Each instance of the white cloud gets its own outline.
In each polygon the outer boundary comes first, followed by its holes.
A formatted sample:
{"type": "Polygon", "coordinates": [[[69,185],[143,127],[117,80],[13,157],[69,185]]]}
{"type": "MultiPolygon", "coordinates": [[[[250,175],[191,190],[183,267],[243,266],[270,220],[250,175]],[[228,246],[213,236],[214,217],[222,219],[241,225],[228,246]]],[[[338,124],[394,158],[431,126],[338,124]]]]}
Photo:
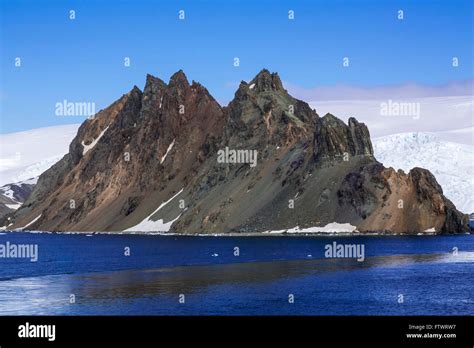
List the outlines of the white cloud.
{"type": "Polygon", "coordinates": [[[411,83],[373,87],[367,87],[353,86],[342,84],[330,86],[321,86],[313,88],[305,88],[295,85],[290,82],[284,82],[285,87],[291,95],[305,101],[353,100],[384,99],[400,99],[411,98],[434,97],[457,96],[472,96],[474,92],[474,78],[452,82],[435,86],[423,85],[415,83],[411,83]]]}

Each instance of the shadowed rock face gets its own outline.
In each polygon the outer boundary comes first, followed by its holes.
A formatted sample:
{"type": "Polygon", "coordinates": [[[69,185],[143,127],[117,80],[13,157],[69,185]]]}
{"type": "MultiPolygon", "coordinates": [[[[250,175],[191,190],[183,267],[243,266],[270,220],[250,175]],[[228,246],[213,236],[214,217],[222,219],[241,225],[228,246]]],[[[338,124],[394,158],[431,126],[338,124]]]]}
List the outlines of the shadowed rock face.
{"type": "Polygon", "coordinates": [[[317,120],[316,129],[314,136],[314,156],[316,161],[325,159],[332,160],[338,157],[342,157],[346,154],[352,156],[373,156],[373,151],[369,132],[365,124],[359,122],[354,118],[349,118],[348,125],[331,114],[328,114],[317,120]]]}
{"type": "Polygon", "coordinates": [[[242,81],[229,106],[222,108],[204,87],[194,81],[190,84],[182,70],[175,73],[167,83],[148,74],[143,92],[136,87],[82,125],[64,158],[43,174],[29,199],[14,215],[14,229],[23,226],[39,217],[29,228],[56,231],[120,231],[136,225],[145,219],[171,224],[170,231],[178,233],[206,233],[253,232],[301,227],[323,226],[333,222],[353,224],[360,231],[385,231],[389,233],[417,233],[432,229],[438,233],[456,233],[467,231],[466,219],[443,194],[434,177],[426,170],[415,168],[407,174],[385,168],[374,159],[368,128],[351,117],[347,124],[330,114],[321,117],[304,102],[289,96],[277,74],[263,69],[251,82],[242,81]],[[223,149],[241,151],[239,159],[228,157],[222,162],[223,149]],[[255,156],[253,166],[249,160],[250,153],[255,156]]]}
{"type": "Polygon", "coordinates": [[[432,229],[438,232],[447,233],[455,233],[455,231],[465,231],[465,218],[443,194],[441,188],[432,174],[427,170],[420,168],[413,168],[407,175],[402,171],[397,172],[392,168],[384,168],[379,162],[362,167],[358,172],[349,173],[345,178],[338,192],[339,205],[360,217],[359,229],[367,231],[386,231],[400,233],[417,233],[432,229]]]}

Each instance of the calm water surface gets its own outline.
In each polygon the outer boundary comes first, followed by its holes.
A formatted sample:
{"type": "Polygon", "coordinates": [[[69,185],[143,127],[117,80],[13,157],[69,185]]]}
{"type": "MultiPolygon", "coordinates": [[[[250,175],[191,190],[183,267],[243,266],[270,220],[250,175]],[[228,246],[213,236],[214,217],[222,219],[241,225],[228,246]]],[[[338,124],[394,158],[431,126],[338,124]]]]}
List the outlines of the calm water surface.
{"type": "Polygon", "coordinates": [[[36,263],[25,259],[0,259],[0,315],[282,315],[474,315],[474,236],[351,237],[210,237],[114,235],[97,235],[1,233],[0,243],[38,244],[39,258],[36,263]],[[334,242],[364,244],[366,261],[358,262],[354,259],[328,259],[324,257],[325,245],[334,242]],[[130,247],[130,256],[124,256],[124,249],[130,247]],[[71,293],[75,295],[76,303],[70,304],[71,293]],[[239,247],[240,255],[234,256],[234,247],[239,247]],[[179,303],[180,294],[185,295],[185,303],[179,303]],[[289,294],[294,295],[294,304],[288,301],[289,294]],[[457,248],[459,254],[453,255],[453,248],[457,248]]]}

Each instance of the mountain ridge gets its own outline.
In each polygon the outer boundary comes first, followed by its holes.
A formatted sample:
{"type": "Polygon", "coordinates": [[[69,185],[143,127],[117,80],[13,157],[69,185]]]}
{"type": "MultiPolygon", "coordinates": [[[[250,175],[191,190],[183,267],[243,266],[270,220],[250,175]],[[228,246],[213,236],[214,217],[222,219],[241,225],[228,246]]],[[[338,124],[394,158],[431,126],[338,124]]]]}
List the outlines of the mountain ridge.
{"type": "Polygon", "coordinates": [[[351,223],[363,232],[382,231],[389,233],[420,233],[432,228],[438,233],[455,233],[467,231],[465,218],[443,194],[435,179],[428,171],[418,169],[407,175],[385,168],[375,160],[369,132],[364,124],[350,117],[347,125],[332,115],[321,117],[306,103],[290,96],[276,73],[263,69],[248,83],[242,82],[228,106],[222,108],[204,87],[194,81],[190,85],[182,69],[172,75],[168,84],[148,74],[143,92],[136,86],[129,92],[82,124],[63,159],[41,175],[31,196],[14,215],[13,229],[35,221],[28,228],[56,231],[119,231],[132,229],[144,221],[161,222],[170,232],[189,233],[254,232],[326,225],[332,223],[351,223]],[[218,163],[217,151],[225,147],[247,151],[258,151],[258,168],[251,168],[248,163],[218,163]],[[409,207],[396,208],[398,200],[406,201],[409,207]]]}

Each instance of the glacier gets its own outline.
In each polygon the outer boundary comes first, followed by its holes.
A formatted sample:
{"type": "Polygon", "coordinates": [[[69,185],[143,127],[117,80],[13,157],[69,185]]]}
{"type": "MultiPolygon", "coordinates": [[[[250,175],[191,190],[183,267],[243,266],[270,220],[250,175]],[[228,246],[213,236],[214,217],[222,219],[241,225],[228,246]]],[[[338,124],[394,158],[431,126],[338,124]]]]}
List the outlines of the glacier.
{"type": "MultiPolygon", "coordinates": [[[[474,198],[472,193],[474,188],[474,145],[464,144],[441,140],[444,135],[428,132],[408,132],[373,138],[373,145],[375,158],[384,165],[407,172],[414,167],[422,167],[432,172],[441,186],[446,197],[452,201],[462,213],[474,213],[474,198]]],[[[458,133],[463,133],[467,130],[461,129],[458,133]]]]}

